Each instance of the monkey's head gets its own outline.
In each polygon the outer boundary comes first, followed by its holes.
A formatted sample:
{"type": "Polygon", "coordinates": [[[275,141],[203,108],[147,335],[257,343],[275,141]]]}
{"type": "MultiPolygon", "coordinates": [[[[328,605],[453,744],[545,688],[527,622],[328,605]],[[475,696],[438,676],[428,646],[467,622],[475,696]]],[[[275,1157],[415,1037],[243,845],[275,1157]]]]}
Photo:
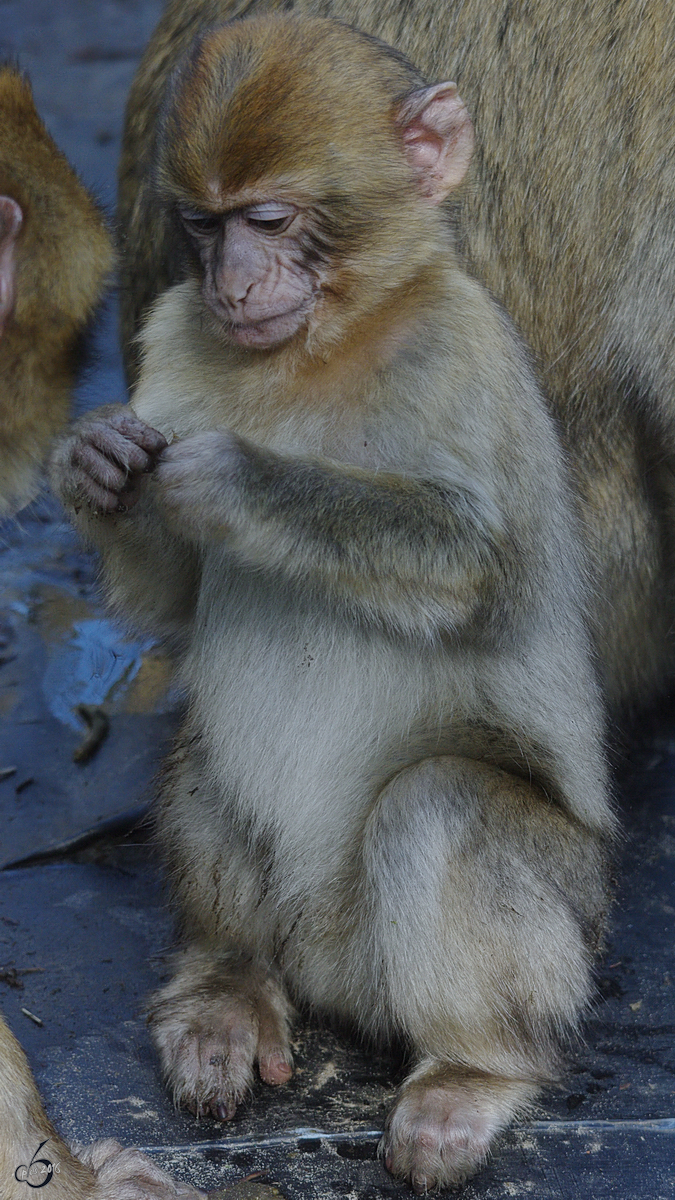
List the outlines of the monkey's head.
{"type": "Polygon", "coordinates": [[[0,65],[0,338],[11,320],[14,328],[41,339],[71,337],[89,317],[98,300],[104,278],[112,267],[111,246],[100,212],[63,155],[54,144],[36,110],[29,81],[12,65],[0,65]]]}
{"type": "Polygon", "coordinates": [[[266,351],[300,335],[325,346],[339,342],[348,327],[408,286],[432,263],[441,225],[437,206],[463,179],[474,147],[471,121],[453,83],[426,87],[413,67],[398,52],[336,21],[275,15],[232,22],[199,38],[171,81],[160,124],[156,186],[180,228],[206,304],[229,342],[266,351]]]}
{"type": "Polygon", "coordinates": [[[67,421],[70,393],[77,364],[80,335],[86,321],[92,314],[112,264],[112,247],[100,212],[47,132],[35,108],[29,83],[13,65],[0,65],[0,518],[9,515],[30,501],[38,490],[40,467],[51,439],[67,421]]]}

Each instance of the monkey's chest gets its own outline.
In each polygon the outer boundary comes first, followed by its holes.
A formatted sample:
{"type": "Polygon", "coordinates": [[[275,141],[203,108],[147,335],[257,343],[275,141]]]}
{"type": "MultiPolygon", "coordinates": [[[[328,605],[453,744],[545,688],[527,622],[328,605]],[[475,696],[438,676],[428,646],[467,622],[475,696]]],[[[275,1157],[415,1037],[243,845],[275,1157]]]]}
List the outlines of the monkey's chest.
{"type": "Polygon", "coordinates": [[[438,650],[397,643],[376,630],[359,627],[306,593],[237,569],[225,552],[214,552],[206,567],[185,674],[194,713],[225,809],[274,832],[277,841],[294,843],[316,839],[319,846],[345,839],[392,772],[429,753],[429,743],[444,726],[448,715],[447,664],[438,650]]]}

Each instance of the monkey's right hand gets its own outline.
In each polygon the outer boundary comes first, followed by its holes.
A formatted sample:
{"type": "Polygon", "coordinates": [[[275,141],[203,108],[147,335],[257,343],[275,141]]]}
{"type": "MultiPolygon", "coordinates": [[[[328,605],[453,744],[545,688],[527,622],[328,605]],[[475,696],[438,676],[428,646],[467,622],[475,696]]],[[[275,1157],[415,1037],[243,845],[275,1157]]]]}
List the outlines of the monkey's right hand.
{"type": "Polygon", "coordinates": [[[153,470],[161,453],[168,445],[163,435],[136,417],[127,405],[114,405],[100,408],[83,417],[72,426],[70,432],[57,445],[52,457],[51,472],[52,483],[63,502],[76,508],[84,502],[96,513],[125,513],[136,504],[141,495],[143,477],[153,470]]]}

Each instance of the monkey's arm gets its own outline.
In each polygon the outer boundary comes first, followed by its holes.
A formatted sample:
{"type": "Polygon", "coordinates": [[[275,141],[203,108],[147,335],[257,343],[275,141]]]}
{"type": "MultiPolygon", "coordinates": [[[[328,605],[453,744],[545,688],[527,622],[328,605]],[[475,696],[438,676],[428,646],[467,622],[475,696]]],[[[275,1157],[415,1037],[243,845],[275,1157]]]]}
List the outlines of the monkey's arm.
{"type": "Polygon", "coordinates": [[[83,538],[100,550],[110,603],[140,627],[172,637],[180,637],[193,612],[199,588],[200,568],[198,548],[168,528],[146,484],[159,452],[167,445],[162,435],[137,419],[126,405],[102,407],[80,419],[56,445],[51,462],[51,478],[53,486],[83,538]]]}
{"type": "Polygon", "coordinates": [[[151,487],[170,522],[186,536],[202,542],[225,540],[239,558],[251,565],[325,590],[360,616],[405,631],[432,636],[440,631],[455,632],[478,620],[485,631],[491,620],[503,621],[503,608],[515,591],[513,575],[522,573],[523,554],[510,534],[508,518],[484,497],[480,484],[450,485],[409,476],[284,457],[225,431],[211,431],[180,441],[163,452],[151,487]]]}
{"type": "Polygon", "coordinates": [[[172,1179],[146,1156],[135,1149],[126,1149],[110,1138],[86,1146],[73,1146],[74,1153],[62,1140],[46,1116],[24,1053],[5,1022],[0,1018],[0,1195],[3,1200],[23,1200],[34,1191],[43,1189],[54,1200],[105,1200],[113,1195],[143,1200],[206,1200],[203,1193],[172,1179]]]}

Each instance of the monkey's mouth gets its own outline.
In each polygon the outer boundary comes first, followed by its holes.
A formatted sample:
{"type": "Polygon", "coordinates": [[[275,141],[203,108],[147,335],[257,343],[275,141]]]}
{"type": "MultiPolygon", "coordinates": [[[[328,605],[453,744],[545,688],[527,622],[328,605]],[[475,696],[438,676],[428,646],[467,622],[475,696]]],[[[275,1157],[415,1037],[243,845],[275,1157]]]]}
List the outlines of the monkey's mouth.
{"type": "Polygon", "coordinates": [[[307,314],[307,306],[303,304],[293,309],[252,321],[238,322],[230,320],[228,324],[228,332],[231,339],[239,345],[263,348],[267,348],[288,340],[305,322],[307,314]]]}

